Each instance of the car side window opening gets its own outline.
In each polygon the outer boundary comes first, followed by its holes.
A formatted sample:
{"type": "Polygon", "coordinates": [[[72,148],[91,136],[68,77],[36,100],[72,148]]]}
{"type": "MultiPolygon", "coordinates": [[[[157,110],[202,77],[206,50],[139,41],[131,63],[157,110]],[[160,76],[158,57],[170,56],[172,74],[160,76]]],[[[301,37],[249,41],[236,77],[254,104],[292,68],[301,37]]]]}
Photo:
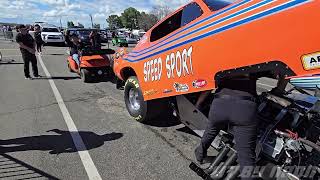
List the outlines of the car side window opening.
{"type": "Polygon", "coordinates": [[[208,6],[211,11],[216,11],[222,9],[227,6],[228,6],[233,3],[239,0],[203,0],[206,5],[208,6]]]}
{"type": "Polygon", "coordinates": [[[182,10],[178,12],[164,21],[152,30],[150,38],[150,41],[153,42],[158,40],[164,37],[183,26],[184,26],[201,16],[203,13],[202,9],[200,7],[197,3],[191,3],[188,5],[182,10]]]}
{"type": "Polygon", "coordinates": [[[190,4],[186,6],[183,10],[181,24],[181,26],[184,26],[188,24],[192,21],[196,19],[202,15],[203,13],[203,11],[200,6],[196,3],[190,3],[190,4]]]}
{"type": "Polygon", "coordinates": [[[172,16],[167,19],[152,30],[150,38],[151,43],[152,42],[162,38],[163,37],[180,28],[181,26],[181,24],[182,10],[172,16]]]}

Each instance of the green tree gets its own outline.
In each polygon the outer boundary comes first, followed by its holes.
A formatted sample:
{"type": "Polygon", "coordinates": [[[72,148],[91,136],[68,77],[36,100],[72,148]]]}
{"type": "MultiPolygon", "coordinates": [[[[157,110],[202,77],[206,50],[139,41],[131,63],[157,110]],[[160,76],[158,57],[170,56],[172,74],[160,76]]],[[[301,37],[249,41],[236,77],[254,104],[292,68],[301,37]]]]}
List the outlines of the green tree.
{"type": "Polygon", "coordinates": [[[100,24],[94,24],[93,28],[98,29],[100,29],[101,25],[100,27],[100,24]]]}
{"type": "Polygon", "coordinates": [[[172,8],[168,7],[170,6],[164,5],[156,5],[158,6],[154,6],[152,9],[151,14],[153,14],[160,20],[167,16],[168,15],[173,11],[172,8]]]}
{"type": "Polygon", "coordinates": [[[78,27],[80,28],[84,28],[84,25],[78,22],[78,27]]]}
{"type": "Polygon", "coordinates": [[[121,15],[121,19],[122,23],[124,26],[125,27],[130,29],[134,29],[138,28],[138,19],[140,15],[140,12],[134,8],[132,7],[125,9],[124,11],[121,15]]]}
{"type": "Polygon", "coordinates": [[[121,19],[118,15],[111,15],[105,20],[108,22],[109,26],[110,29],[114,29],[121,28],[123,27],[121,19]]]}
{"type": "Polygon", "coordinates": [[[140,16],[138,18],[138,23],[139,29],[143,29],[143,30],[147,31],[151,28],[158,22],[158,18],[154,15],[152,14],[148,14],[144,12],[141,12],[140,16]]]}
{"type": "Polygon", "coordinates": [[[74,23],[72,21],[68,21],[67,23],[67,27],[70,28],[74,27],[74,23]]]}

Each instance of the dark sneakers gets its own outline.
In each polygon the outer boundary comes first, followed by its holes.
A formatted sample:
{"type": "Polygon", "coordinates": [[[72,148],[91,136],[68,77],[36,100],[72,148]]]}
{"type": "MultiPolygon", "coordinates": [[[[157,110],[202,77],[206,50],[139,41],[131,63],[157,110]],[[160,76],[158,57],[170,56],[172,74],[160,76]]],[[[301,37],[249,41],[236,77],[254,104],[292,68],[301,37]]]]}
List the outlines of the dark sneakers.
{"type": "Polygon", "coordinates": [[[200,144],[195,150],[195,155],[196,159],[199,164],[203,164],[203,162],[206,156],[207,156],[206,152],[204,152],[200,144]]]}

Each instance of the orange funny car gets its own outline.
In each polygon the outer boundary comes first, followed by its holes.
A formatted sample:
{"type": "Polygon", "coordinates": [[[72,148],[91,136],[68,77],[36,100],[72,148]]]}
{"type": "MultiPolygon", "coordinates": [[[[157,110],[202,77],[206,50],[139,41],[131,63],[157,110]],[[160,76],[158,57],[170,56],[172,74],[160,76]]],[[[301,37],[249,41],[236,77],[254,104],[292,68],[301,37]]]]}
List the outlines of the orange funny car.
{"type": "Polygon", "coordinates": [[[256,73],[262,76],[274,76],[282,75],[288,78],[313,74],[320,74],[320,31],[317,23],[320,18],[320,1],[314,0],[276,0],[196,0],[182,7],[161,21],[145,34],[133,51],[128,54],[125,49],[121,49],[115,54],[114,67],[115,74],[125,82],[125,102],[130,115],[140,122],[158,115],[164,109],[169,106],[166,100],[170,97],[177,97],[184,94],[192,95],[198,92],[215,89],[221,78],[233,75],[256,73]]]}

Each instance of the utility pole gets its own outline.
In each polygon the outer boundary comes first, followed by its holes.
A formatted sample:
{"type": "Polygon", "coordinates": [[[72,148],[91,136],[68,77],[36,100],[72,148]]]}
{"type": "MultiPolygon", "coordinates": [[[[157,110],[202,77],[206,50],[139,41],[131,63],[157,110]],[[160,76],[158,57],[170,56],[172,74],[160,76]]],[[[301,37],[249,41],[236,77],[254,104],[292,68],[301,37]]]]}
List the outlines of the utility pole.
{"type": "Polygon", "coordinates": [[[93,19],[91,13],[90,15],[92,27],[93,28],[94,28],[93,19]]]}
{"type": "Polygon", "coordinates": [[[60,31],[62,28],[62,21],[61,20],[62,16],[60,16],[60,31]]]}

